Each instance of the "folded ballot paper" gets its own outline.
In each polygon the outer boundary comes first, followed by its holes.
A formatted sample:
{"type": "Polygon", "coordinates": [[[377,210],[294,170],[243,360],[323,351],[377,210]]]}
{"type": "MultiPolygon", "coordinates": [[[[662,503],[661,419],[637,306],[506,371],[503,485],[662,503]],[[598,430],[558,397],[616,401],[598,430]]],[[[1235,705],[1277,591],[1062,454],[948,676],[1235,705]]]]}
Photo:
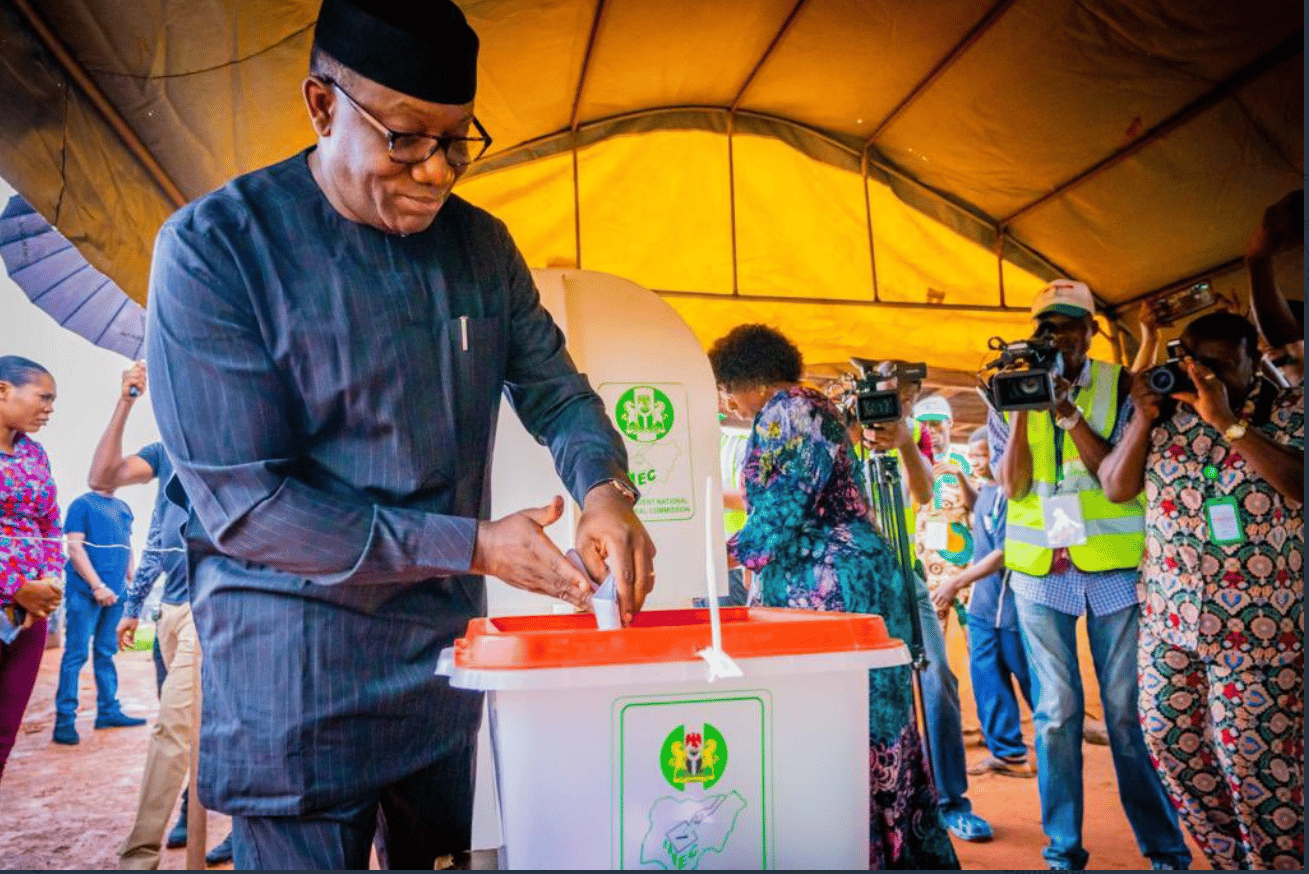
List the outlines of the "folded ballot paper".
{"type": "MultiPolygon", "coordinates": [[[[621,627],[621,622],[617,600],[616,583],[613,574],[609,573],[593,592],[591,602],[597,624],[598,630],[615,630],[621,627]]],[[[589,578],[591,578],[580,555],[574,548],[565,553],[569,561],[589,578]]]]}

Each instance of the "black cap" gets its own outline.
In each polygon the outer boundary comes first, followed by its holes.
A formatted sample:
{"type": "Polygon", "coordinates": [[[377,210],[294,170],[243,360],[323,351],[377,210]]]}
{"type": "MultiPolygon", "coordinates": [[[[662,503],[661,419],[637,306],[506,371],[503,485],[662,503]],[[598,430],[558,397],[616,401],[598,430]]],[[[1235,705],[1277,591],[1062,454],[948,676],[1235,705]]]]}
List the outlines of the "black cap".
{"type": "Polygon", "coordinates": [[[425,101],[456,105],[472,102],[476,89],[476,69],[479,40],[460,9],[451,0],[370,0],[365,4],[352,0],[323,0],[314,35],[314,45],[353,71],[388,88],[425,101]]]}

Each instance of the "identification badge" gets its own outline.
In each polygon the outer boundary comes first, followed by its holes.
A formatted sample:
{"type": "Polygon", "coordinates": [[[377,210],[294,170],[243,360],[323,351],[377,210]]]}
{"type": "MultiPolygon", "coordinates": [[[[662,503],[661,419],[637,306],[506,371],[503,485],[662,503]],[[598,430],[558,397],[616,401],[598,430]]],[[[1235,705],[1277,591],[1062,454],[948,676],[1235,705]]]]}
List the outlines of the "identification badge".
{"type": "Polygon", "coordinates": [[[1085,544],[1087,540],[1086,531],[1078,494],[1054,495],[1042,502],[1047,543],[1050,548],[1063,548],[1085,544]]]}
{"type": "Polygon", "coordinates": [[[932,520],[927,522],[925,529],[924,544],[928,549],[940,552],[948,548],[949,540],[949,523],[944,520],[932,520]]]}
{"type": "Polygon", "coordinates": [[[1211,541],[1223,546],[1243,543],[1245,539],[1241,513],[1237,500],[1233,495],[1227,497],[1211,499],[1204,504],[1208,520],[1211,541]]]}

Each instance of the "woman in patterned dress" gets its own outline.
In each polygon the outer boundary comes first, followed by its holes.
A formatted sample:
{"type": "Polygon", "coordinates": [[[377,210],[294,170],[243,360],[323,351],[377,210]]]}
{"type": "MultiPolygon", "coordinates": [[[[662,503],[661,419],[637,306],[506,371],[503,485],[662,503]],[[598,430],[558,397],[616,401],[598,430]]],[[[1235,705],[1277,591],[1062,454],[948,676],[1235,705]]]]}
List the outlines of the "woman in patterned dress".
{"type": "Polygon", "coordinates": [[[47,619],[63,597],[59,582],[64,563],[60,545],[61,529],[55,487],[44,449],[27,435],[42,428],[52,413],[56,390],[53,379],[42,366],[19,356],[0,356],[0,611],[4,612],[0,622],[0,779],[35,683],[45,644],[47,619]]]}
{"type": "Polygon", "coordinates": [[[1110,501],[1145,492],[1146,507],[1139,659],[1140,715],[1148,751],[1183,821],[1213,869],[1304,869],[1303,505],[1304,387],[1284,389],[1260,376],[1257,328],[1239,315],[1217,311],[1191,322],[1180,337],[1193,389],[1161,398],[1138,373],[1133,388],[1134,412],[1122,440],[1100,466],[1100,478],[1110,501]]]}
{"type": "MultiPolygon", "coordinates": [[[[782,333],[763,325],[738,326],[715,343],[708,356],[728,409],[753,423],[743,476],[749,514],[745,527],[729,541],[729,551],[744,566],[758,573],[765,606],[879,614],[892,635],[907,639],[912,634],[908,606],[892,555],[869,521],[862,474],[838,412],[820,391],[801,385],[802,360],[800,352],[782,333]]],[[[958,861],[937,808],[913,714],[913,695],[908,667],[871,670],[869,697],[869,762],[871,781],[870,868],[959,868],[958,861]]]]}

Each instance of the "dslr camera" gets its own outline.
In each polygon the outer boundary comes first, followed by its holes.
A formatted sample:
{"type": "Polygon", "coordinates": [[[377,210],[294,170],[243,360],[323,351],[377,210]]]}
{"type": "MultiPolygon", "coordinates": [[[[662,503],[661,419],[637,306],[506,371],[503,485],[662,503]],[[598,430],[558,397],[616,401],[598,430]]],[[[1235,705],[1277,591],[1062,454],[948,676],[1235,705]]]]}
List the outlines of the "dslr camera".
{"type": "Polygon", "coordinates": [[[1151,390],[1161,395],[1167,396],[1179,392],[1194,392],[1196,388],[1181,360],[1186,353],[1179,340],[1171,340],[1166,345],[1168,357],[1164,364],[1146,370],[1144,376],[1147,384],[1151,390]]]}
{"type": "Polygon", "coordinates": [[[1051,339],[1041,330],[1029,339],[1008,343],[998,337],[991,338],[987,347],[1001,354],[986,364],[984,370],[991,375],[982,379],[984,397],[994,409],[1000,412],[1033,409],[1045,409],[1053,405],[1055,397],[1054,375],[1061,362],[1061,356],[1051,339]]]}
{"type": "Polygon", "coordinates": [[[844,402],[850,417],[864,427],[872,427],[898,421],[904,414],[899,396],[899,386],[906,382],[925,382],[927,375],[927,365],[923,362],[910,363],[889,361],[881,361],[852,357],[849,361],[859,372],[844,402]],[[878,384],[894,380],[896,388],[878,389],[878,384]]]}

